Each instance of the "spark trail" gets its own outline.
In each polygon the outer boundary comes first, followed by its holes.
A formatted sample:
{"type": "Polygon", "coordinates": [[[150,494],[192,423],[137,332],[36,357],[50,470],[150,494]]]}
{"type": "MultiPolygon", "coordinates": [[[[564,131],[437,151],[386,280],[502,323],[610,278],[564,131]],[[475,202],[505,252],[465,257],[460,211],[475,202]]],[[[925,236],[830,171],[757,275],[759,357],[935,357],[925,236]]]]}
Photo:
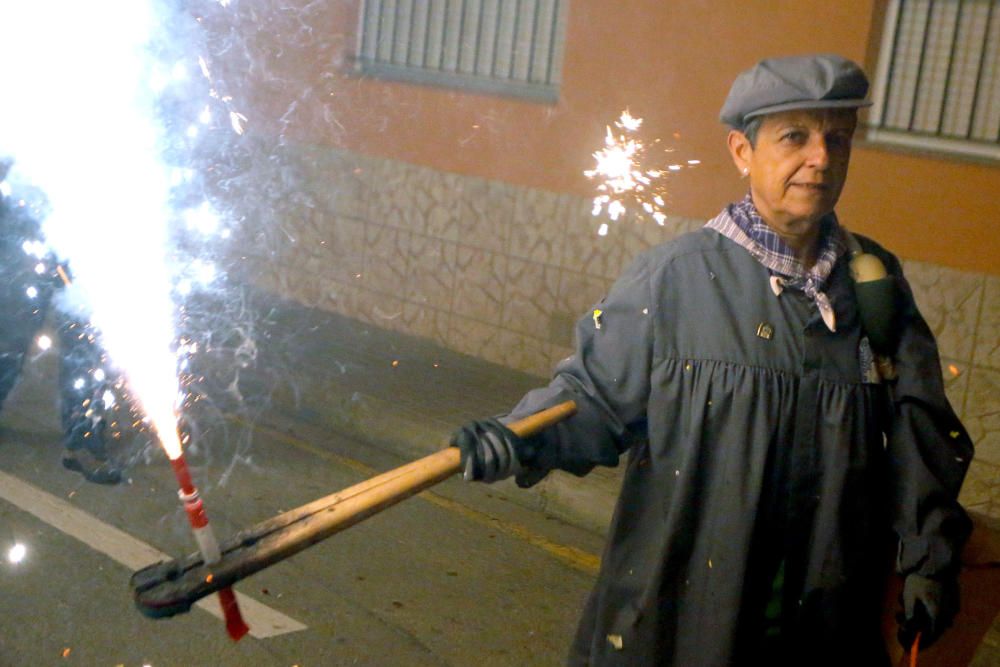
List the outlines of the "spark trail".
{"type": "MultiPolygon", "coordinates": [[[[592,215],[597,216],[604,212],[612,222],[630,212],[640,219],[648,216],[661,226],[667,217],[664,212],[667,196],[666,179],[669,174],[700,164],[699,160],[689,160],[684,164],[661,164],[651,156],[650,149],[660,143],[659,139],[647,144],[638,133],[644,120],[631,115],[626,109],[615,123],[616,131],[607,126],[603,148],[593,153],[596,163],[594,168],[584,171],[584,175],[597,182],[598,195],[594,197],[592,215]]],[[[601,223],[598,234],[607,235],[608,223],[601,223]]]]}
{"type": "MultiPolygon", "coordinates": [[[[126,377],[128,393],[166,450],[181,487],[181,498],[207,562],[218,558],[218,549],[184,461],[177,420],[183,396],[178,370],[176,323],[179,309],[173,298],[191,291],[171,243],[171,189],[185,179],[185,170],[169,167],[162,158],[168,145],[178,152],[174,138],[166,135],[158,102],[171,85],[183,85],[197,70],[211,83],[210,72],[204,58],[170,63],[158,60],[154,44],[163,44],[162,26],[171,24],[168,5],[150,0],[112,0],[98,4],[62,0],[53,2],[11,3],[0,26],[0,70],[8,98],[0,108],[0,157],[15,160],[6,188],[26,183],[43,194],[29,205],[41,222],[46,243],[61,260],[69,261],[73,278],[66,290],[87,314],[112,362],[126,377]]],[[[210,236],[221,227],[207,204],[180,215],[191,230],[210,236]]],[[[236,639],[246,631],[230,590],[221,597],[231,636],[236,639]]],[[[202,126],[212,122],[211,109],[207,106],[187,125],[186,138],[195,140],[202,126]]],[[[241,134],[245,119],[212,86],[211,95],[226,105],[232,129],[241,134]]],[[[192,262],[190,266],[205,281],[215,274],[192,262]]],[[[178,126],[185,119],[171,119],[178,126]]]]}
{"type": "Polygon", "coordinates": [[[11,181],[22,179],[45,193],[43,232],[50,247],[73,266],[75,297],[84,303],[115,365],[126,372],[131,395],[138,400],[168,452],[179,452],[174,409],[180,390],[173,347],[175,309],[171,298],[172,280],[167,266],[170,172],[160,159],[162,131],[155,120],[153,91],[148,88],[152,63],[145,50],[160,19],[150,2],[122,0],[97,5],[67,1],[54,3],[16,3],[7,9],[0,39],[0,63],[6,88],[14,98],[0,108],[0,152],[15,160],[11,181]]]}

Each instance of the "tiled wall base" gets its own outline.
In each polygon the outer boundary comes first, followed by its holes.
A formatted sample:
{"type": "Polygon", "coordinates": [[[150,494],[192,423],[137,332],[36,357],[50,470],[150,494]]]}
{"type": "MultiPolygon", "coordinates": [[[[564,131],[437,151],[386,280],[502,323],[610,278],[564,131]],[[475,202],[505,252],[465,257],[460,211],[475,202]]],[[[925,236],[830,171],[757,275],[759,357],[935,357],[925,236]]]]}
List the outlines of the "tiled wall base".
{"type": "MultiPolygon", "coordinates": [[[[259,161],[237,181],[244,220],[237,248],[238,270],[260,287],[312,307],[338,312],[376,326],[427,338],[445,347],[546,378],[557,361],[571,352],[573,322],[600,298],[628,261],[646,248],[703,225],[703,220],[669,218],[663,227],[650,221],[622,220],[612,224],[606,237],[597,235],[599,220],[591,216],[589,199],[435,171],[427,168],[316,146],[286,145],[259,151],[269,158],[259,161]]],[[[938,339],[949,398],[974,438],[978,450],[961,495],[966,508],[1000,518],[1000,278],[911,261],[903,263],[921,309],[938,339]]],[[[611,499],[618,485],[614,473],[600,484],[611,499]]]]}

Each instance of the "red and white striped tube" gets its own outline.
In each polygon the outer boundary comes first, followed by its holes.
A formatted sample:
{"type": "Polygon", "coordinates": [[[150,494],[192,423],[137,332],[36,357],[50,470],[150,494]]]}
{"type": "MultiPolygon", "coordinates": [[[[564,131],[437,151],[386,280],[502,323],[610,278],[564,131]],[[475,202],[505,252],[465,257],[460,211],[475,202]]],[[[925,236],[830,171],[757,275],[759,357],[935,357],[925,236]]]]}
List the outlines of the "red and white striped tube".
{"type": "Polygon", "coordinates": [[[196,541],[205,563],[209,565],[218,562],[221,558],[221,551],[218,542],[210,525],[200,496],[192,481],[185,459],[183,454],[175,459],[171,459],[171,464],[180,487],[178,495],[188,517],[196,541]]]}
{"type": "Polygon", "coordinates": [[[203,503],[199,496],[197,488],[190,495],[181,490],[177,492],[188,516],[191,527],[200,552],[206,564],[211,565],[221,560],[221,552],[219,544],[209,523],[204,508],[203,503]]]}
{"type": "MultiPolygon", "coordinates": [[[[206,566],[221,561],[221,549],[208,520],[203,503],[193,482],[185,459],[182,453],[178,458],[169,459],[180,487],[178,494],[187,515],[200,552],[206,566]]],[[[237,641],[250,630],[243,619],[234,593],[229,586],[218,591],[228,634],[235,641],[237,641]]]]}

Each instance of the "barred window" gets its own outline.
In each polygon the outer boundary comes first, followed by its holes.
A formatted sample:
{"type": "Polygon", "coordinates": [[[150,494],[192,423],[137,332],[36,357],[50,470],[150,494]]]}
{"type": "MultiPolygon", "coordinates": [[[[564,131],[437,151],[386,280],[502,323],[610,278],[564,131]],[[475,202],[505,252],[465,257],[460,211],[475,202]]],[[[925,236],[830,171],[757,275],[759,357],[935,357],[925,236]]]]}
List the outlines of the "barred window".
{"type": "Polygon", "coordinates": [[[996,159],[1000,159],[1000,0],[892,0],[888,8],[875,84],[874,103],[870,117],[868,135],[870,140],[996,159]]]}
{"type": "Polygon", "coordinates": [[[455,88],[481,93],[509,95],[553,103],[558,97],[568,0],[364,0],[360,21],[357,67],[360,72],[374,77],[455,88]]]}

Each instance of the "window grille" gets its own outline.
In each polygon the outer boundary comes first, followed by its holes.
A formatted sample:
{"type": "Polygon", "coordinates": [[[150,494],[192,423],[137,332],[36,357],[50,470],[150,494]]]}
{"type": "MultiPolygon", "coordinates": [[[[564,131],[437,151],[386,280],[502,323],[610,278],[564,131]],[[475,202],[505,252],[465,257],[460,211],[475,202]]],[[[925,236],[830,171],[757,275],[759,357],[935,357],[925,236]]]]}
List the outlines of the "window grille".
{"type": "Polygon", "coordinates": [[[375,77],[456,88],[474,92],[511,95],[553,103],[558,97],[568,0],[364,0],[360,21],[357,67],[361,73],[375,77]]]}
{"type": "Polygon", "coordinates": [[[870,140],[1000,159],[1000,0],[892,0],[888,7],[868,132],[870,140]]]}

